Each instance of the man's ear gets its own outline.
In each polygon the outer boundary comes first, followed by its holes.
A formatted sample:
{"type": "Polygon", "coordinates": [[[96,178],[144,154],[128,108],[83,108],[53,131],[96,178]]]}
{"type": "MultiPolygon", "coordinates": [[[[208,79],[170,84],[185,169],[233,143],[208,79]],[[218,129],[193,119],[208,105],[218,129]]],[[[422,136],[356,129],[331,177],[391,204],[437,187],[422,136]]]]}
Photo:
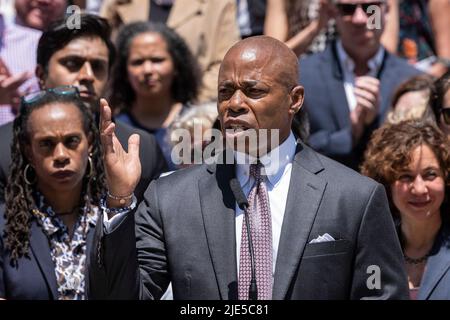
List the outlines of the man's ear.
{"type": "Polygon", "coordinates": [[[302,86],[298,85],[291,90],[290,94],[291,100],[291,104],[289,109],[289,113],[293,115],[299,111],[303,104],[304,98],[304,89],[302,86]]]}
{"type": "Polygon", "coordinates": [[[45,84],[47,76],[47,74],[43,67],[42,66],[38,64],[36,67],[35,72],[36,77],[39,79],[39,86],[41,90],[45,89],[45,84]]]}

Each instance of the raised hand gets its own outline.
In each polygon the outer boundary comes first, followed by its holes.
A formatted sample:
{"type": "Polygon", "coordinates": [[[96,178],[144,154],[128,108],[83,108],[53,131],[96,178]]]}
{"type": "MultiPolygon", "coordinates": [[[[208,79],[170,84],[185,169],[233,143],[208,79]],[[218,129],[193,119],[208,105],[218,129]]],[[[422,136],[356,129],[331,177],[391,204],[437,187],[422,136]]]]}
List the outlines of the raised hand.
{"type": "Polygon", "coordinates": [[[319,3],[318,20],[319,24],[319,28],[320,30],[327,26],[327,25],[329,21],[334,15],[334,8],[333,4],[328,1],[330,0],[320,0],[319,3]]]}
{"type": "Polygon", "coordinates": [[[31,77],[31,73],[25,72],[20,74],[12,76],[8,74],[4,74],[0,73],[0,104],[14,104],[15,100],[21,95],[18,90],[21,85],[31,77]]]}
{"type": "MultiPolygon", "coordinates": [[[[125,197],[133,193],[136,186],[140,180],[141,172],[141,165],[139,155],[140,136],[136,134],[130,136],[128,142],[128,152],[125,151],[114,133],[115,129],[115,125],[112,121],[112,111],[105,99],[100,99],[100,135],[103,148],[103,157],[106,176],[108,189],[111,195],[121,197],[125,197]]],[[[113,206],[120,206],[119,202],[112,199],[108,198],[108,205],[113,206]]]]}
{"type": "Polygon", "coordinates": [[[354,146],[358,144],[364,132],[365,128],[364,120],[365,116],[365,109],[361,106],[358,105],[350,114],[350,119],[352,132],[352,136],[353,144],[354,146]]]}
{"type": "Polygon", "coordinates": [[[362,76],[355,79],[355,83],[354,92],[356,97],[357,105],[364,109],[364,123],[366,126],[371,124],[375,119],[379,112],[380,88],[380,81],[374,77],[366,76],[362,76]]]}

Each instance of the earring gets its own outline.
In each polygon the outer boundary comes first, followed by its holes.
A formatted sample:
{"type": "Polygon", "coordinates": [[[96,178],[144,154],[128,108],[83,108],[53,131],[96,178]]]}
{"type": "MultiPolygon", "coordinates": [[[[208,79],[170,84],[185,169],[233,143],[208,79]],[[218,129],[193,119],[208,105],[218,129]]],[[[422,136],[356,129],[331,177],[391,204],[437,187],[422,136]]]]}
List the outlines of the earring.
{"type": "Polygon", "coordinates": [[[35,183],[36,181],[36,176],[34,180],[34,181],[31,182],[28,178],[27,176],[28,170],[29,168],[30,170],[31,166],[30,164],[27,164],[24,169],[23,171],[23,175],[25,183],[29,185],[31,185],[35,183]]]}
{"type": "Polygon", "coordinates": [[[89,171],[89,175],[88,173],[87,177],[90,178],[94,176],[94,168],[93,161],[91,156],[93,155],[91,154],[90,153],[88,157],[89,171]]]}

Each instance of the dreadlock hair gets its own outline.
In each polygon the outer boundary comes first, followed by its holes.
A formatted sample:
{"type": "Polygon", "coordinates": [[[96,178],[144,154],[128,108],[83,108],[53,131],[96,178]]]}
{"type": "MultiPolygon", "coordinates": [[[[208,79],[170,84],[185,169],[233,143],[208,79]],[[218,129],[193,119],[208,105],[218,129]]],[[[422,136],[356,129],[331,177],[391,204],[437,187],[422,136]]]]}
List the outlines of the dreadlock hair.
{"type": "Polygon", "coordinates": [[[90,213],[92,209],[92,203],[99,203],[100,199],[105,192],[105,177],[102,159],[102,151],[99,136],[99,132],[92,113],[76,95],[59,95],[51,91],[47,91],[40,99],[34,102],[22,104],[20,114],[13,122],[13,139],[11,151],[12,164],[5,191],[6,208],[5,213],[6,222],[4,235],[5,247],[10,253],[11,265],[17,267],[18,259],[24,256],[28,257],[28,253],[30,241],[30,227],[32,216],[32,212],[36,207],[33,194],[36,190],[36,184],[30,185],[25,182],[24,171],[28,163],[25,153],[25,146],[31,143],[28,129],[30,115],[36,110],[50,104],[68,104],[76,106],[82,115],[83,129],[86,135],[92,137],[92,150],[91,154],[92,162],[92,167],[88,168],[83,183],[84,204],[90,213]]]}

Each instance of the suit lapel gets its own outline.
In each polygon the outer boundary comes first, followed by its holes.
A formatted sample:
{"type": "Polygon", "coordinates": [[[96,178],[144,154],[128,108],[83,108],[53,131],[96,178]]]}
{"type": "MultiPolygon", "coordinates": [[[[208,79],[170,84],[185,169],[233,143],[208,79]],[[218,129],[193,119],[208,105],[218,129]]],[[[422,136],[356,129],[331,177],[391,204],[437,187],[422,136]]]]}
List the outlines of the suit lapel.
{"type": "Polygon", "coordinates": [[[235,232],[235,201],[229,186],[229,181],[234,175],[235,166],[231,165],[218,165],[208,167],[208,176],[202,178],[198,181],[201,206],[205,230],[211,258],[215,272],[220,293],[222,299],[237,299],[236,241],[235,232]]]}
{"type": "Polygon", "coordinates": [[[449,228],[446,228],[439,236],[438,240],[434,246],[433,251],[437,251],[437,253],[431,255],[428,259],[425,272],[422,279],[419,291],[418,298],[420,300],[426,300],[430,296],[434,289],[446,272],[448,272],[450,268],[450,250],[447,245],[445,241],[449,238],[450,234],[449,228]]]}
{"type": "Polygon", "coordinates": [[[30,240],[31,250],[37,262],[42,273],[49,288],[53,296],[52,299],[57,299],[58,295],[56,278],[55,271],[55,266],[51,256],[49,242],[47,238],[40,227],[39,227],[37,222],[34,219],[31,224],[31,238],[30,240]]]}
{"type": "MultiPolygon", "coordinates": [[[[90,257],[91,252],[93,243],[94,241],[95,229],[96,229],[94,225],[90,225],[89,228],[86,239],[86,257],[90,257]]],[[[101,213],[98,213],[97,222],[95,223],[100,223],[101,221],[100,217],[101,213]]]]}
{"type": "Polygon", "coordinates": [[[127,1],[121,1],[117,6],[117,12],[124,24],[127,24],[131,22],[142,21],[149,21],[149,15],[150,9],[149,5],[150,1],[148,0],[129,0],[127,1]]]}
{"type": "Polygon", "coordinates": [[[291,283],[293,277],[296,272],[314,221],[327,183],[315,175],[323,169],[319,160],[315,154],[301,144],[299,144],[295,158],[292,165],[292,169],[289,190],[283,222],[277,257],[274,280],[273,295],[274,300],[284,299],[291,283]]]}
{"type": "Polygon", "coordinates": [[[332,42],[326,49],[321,57],[324,63],[320,63],[322,75],[327,87],[327,92],[332,93],[333,97],[332,102],[332,111],[339,128],[345,128],[350,126],[350,119],[348,103],[343,83],[343,76],[341,67],[337,55],[335,42],[332,42]]]}

